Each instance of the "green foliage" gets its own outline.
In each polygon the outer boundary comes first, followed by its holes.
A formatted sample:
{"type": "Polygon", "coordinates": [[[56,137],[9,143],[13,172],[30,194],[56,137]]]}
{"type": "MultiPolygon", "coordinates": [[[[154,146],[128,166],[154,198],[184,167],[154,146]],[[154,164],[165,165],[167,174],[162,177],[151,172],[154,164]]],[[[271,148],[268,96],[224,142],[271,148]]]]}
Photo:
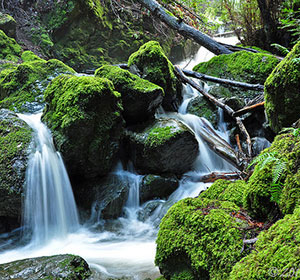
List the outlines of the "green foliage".
{"type": "Polygon", "coordinates": [[[292,133],[293,136],[296,137],[300,135],[300,128],[297,128],[289,127],[287,128],[283,128],[280,132],[280,134],[285,133],[292,133]]]}
{"type": "Polygon", "coordinates": [[[156,127],[152,129],[151,130],[149,133],[145,143],[151,147],[153,147],[161,145],[165,142],[174,137],[179,133],[180,133],[175,127],[171,126],[166,126],[164,127],[156,127]]]}

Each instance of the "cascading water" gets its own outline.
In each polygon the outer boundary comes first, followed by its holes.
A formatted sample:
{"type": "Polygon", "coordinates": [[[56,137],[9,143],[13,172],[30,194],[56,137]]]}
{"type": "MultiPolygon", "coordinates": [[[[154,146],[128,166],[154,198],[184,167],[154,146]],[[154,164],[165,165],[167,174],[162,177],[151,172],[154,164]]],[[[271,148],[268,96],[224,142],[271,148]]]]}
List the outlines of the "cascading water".
{"type": "MultiPolygon", "coordinates": [[[[79,225],[76,207],[66,171],[59,153],[55,152],[50,134],[46,127],[40,122],[40,114],[28,116],[23,114],[19,116],[32,127],[36,134],[36,150],[30,161],[27,173],[25,208],[24,220],[26,237],[31,236],[31,242],[27,246],[3,252],[0,256],[0,263],[26,258],[67,253],[79,255],[87,260],[94,272],[92,279],[107,279],[124,277],[127,279],[142,280],[146,278],[155,279],[159,276],[158,269],[154,266],[155,246],[155,240],[157,232],[157,225],[170,206],[181,199],[189,196],[193,197],[198,195],[200,191],[204,190],[211,184],[205,184],[194,180],[201,174],[216,171],[227,171],[234,168],[209,149],[201,137],[205,133],[209,133],[205,130],[209,124],[204,120],[193,115],[187,114],[187,107],[190,100],[199,94],[187,85],[183,93],[183,101],[178,114],[171,115],[186,124],[195,134],[199,144],[200,153],[191,171],[184,175],[179,187],[166,201],[161,200],[153,201],[157,207],[147,219],[139,219],[139,216],[151,201],[141,206],[139,202],[139,188],[142,176],[135,173],[131,168],[125,171],[120,163],[113,173],[130,184],[129,196],[124,209],[125,216],[112,222],[100,232],[93,227],[79,225]]],[[[197,58],[197,63],[203,60],[202,47],[197,58]]],[[[162,111],[158,113],[160,117],[171,117],[162,111]]],[[[226,130],[221,118],[220,130],[226,130]]],[[[224,131],[215,131],[224,138],[224,131]]]]}
{"type": "Polygon", "coordinates": [[[64,238],[69,233],[78,229],[79,224],[76,206],[69,178],[62,159],[60,153],[55,151],[51,136],[49,131],[44,124],[40,121],[41,113],[33,115],[25,115],[19,114],[19,117],[25,121],[33,130],[35,135],[35,151],[31,157],[27,170],[26,179],[24,217],[24,221],[25,237],[31,234],[31,243],[37,245],[42,245],[54,238],[64,238]]]}

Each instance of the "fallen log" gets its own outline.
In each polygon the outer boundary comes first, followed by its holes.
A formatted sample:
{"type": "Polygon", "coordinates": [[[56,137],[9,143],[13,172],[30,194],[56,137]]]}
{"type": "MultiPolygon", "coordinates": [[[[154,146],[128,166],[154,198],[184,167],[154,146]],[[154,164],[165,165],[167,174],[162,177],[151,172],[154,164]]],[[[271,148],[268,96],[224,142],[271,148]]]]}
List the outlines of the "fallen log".
{"type": "Polygon", "coordinates": [[[264,90],[264,86],[259,84],[250,84],[242,82],[225,79],[215,77],[211,76],[201,73],[189,70],[184,70],[183,68],[182,72],[187,76],[188,76],[199,79],[216,83],[223,84],[229,86],[237,87],[249,90],[263,91],[264,90]]]}
{"type": "Polygon", "coordinates": [[[139,3],[148,9],[153,15],[155,17],[161,20],[171,28],[175,30],[180,34],[187,38],[193,39],[193,40],[213,53],[217,55],[222,54],[229,54],[233,52],[210,37],[196,29],[188,25],[182,21],[182,19],[177,18],[171,14],[164,8],[158,3],[154,0],[135,0],[139,3]]]}
{"type": "Polygon", "coordinates": [[[264,107],[265,101],[249,106],[247,106],[235,112],[233,115],[235,117],[243,115],[251,111],[256,111],[254,110],[260,109],[264,107]]]}
{"type": "Polygon", "coordinates": [[[255,242],[259,239],[257,238],[253,238],[251,239],[243,240],[243,243],[246,244],[252,244],[257,243],[255,242]]]}
{"type": "Polygon", "coordinates": [[[213,173],[197,176],[190,176],[192,177],[187,176],[183,179],[188,180],[194,182],[212,183],[219,179],[230,180],[234,180],[241,179],[241,176],[239,172],[211,172],[213,173]]]}
{"type": "Polygon", "coordinates": [[[233,117],[234,111],[232,108],[225,104],[220,101],[213,96],[202,89],[197,83],[192,80],[187,78],[183,73],[181,69],[177,66],[175,66],[175,72],[178,77],[185,83],[189,84],[193,87],[201,94],[211,102],[216,105],[216,106],[221,108],[230,116],[235,119],[238,126],[240,130],[244,135],[247,143],[248,149],[248,155],[250,159],[251,157],[252,152],[251,149],[251,139],[240,117],[233,117]]]}

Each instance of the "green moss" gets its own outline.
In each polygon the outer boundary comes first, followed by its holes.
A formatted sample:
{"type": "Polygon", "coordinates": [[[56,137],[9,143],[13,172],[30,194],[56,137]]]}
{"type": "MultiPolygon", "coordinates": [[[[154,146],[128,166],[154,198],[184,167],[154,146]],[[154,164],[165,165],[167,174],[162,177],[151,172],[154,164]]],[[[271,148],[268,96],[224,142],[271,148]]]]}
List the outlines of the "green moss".
{"type": "Polygon", "coordinates": [[[234,266],[229,278],[231,280],[248,280],[255,279],[259,280],[272,279],[281,279],[285,278],[292,279],[299,279],[300,253],[300,209],[298,208],[293,215],[288,215],[283,219],[278,221],[269,229],[263,232],[258,236],[258,240],[255,244],[255,249],[248,256],[244,258],[234,266]]]}
{"type": "Polygon", "coordinates": [[[43,60],[32,52],[33,51],[24,51],[21,56],[21,58],[23,61],[24,62],[34,61],[36,60],[45,61],[43,60]]]}
{"type": "Polygon", "coordinates": [[[128,60],[128,66],[136,65],[141,72],[142,78],[149,80],[149,81],[162,87],[165,93],[165,97],[163,102],[163,106],[168,110],[174,109],[174,103],[176,103],[176,100],[181,89],[180,84],[177,79],[174,72],[174,67],[168,59],[164,53],[159,43],[155,41],[150,41],[142,46],[139,50],[131,55],[128,60]]]}
{"type": "Polygon", "coordinates": [[[179,133],[177,129],[174,127],[170,126],[166,126],[164,127],[155,127],[151,129],[146,140],[146,145],[153,146],[157,146],[161,145],[166,142],[173,137],[174,137],[179,133]]]}
{"type": "Polygon", "coordinates": [[[254,171],[248,182],[244,196],[244,207],[248,210],[250,214],[259,219],[271,219],[278,214],[278,209],[283,214],[292,213],[294,209],[299,203],[299,186],[298,169],[300,165],[300,137],[292,134],[284,134],[276,137],[270,148],[264,150],[262,153],[273,152],[277,152],[278,159],[287,162],[286,169],[282,170],[282,173],[280,181],[282,184],[282,193],[278,205],[271,201],[271,184],[273,179],[272,168],[272,162],[271,162],[261,169],[255,167],[254,171]]]}
{"type": "Polygon", "coordinates": [[[15,40],[14,39],[9,37],[1,30],[0,31],[0,59],[5,60],[16,62],[20,59],[21,51],[21,46],[17,44],[15,40]]]}
{"type": "Polygon", "coordinates": [[[29,59],[29,60],[19,65],[14,69],[9,70],[0,75],[0,107],[5,108],[9,108],[10,110],[22,112],[31,110],[29,104],[34,102],[38,104],[43,104],[43,93],[50,81],[55,77],[62,73],[75,73],[75,71],[58,60],[52,59],[48,61],[35,57],[32,53],[26,53],[23,56],[24,60],[29,59]]]}
{"type": "Polygon", "coordinates": [[[265,108],[271,128],[277,133],[284,127],[291,126],[291,124],[299,119],[300,102],[299,99],[300,77],[300,42],[295,45],[291,52],[282,60],[267,79],[265,85],[265,108]]]}
{"type": "Polygon", "coordinates": [[[58,148],[63,154],[70,173],[76,175],[80,174],[88,177],[92,177],[96,174],[105,175],[111,168],[119,146],[119,141],[121,132],[122,120],[119,113],[122,109],[120,102],[120,94],[114,90],[113,84],[109,80],[97,77],[87,76],[81,76],[61,75],[53,80],[45,92],[45,100],[48,104],[42,120],[46,121],[53,133],[58,148]]]}
{"type": "Polygon", "coordinates": [[[230,215],[240,209],[233,203],[229,202],[204,199],[195,199],[189,198],[180,201],[171,207],[161,222],[157,240],[157,249],[155,262],[166,279],[183,279],[175,277],[186,272],[190,279],[227,279],[233,265],[242,257],[240,252],[242,247],[242,233],[238,228],[243,227],[243,222],[236,219],[230,215]]]}
{"type": "Polygon", "coordinates": [[[229,201],[234,203],[239,206],[243,206],[243,198],[244,192],[246,188],[246,182],[242,180],[238,180],[233,182],[226,180],[221,180],[223,179],[215,181],[207,190],[206,190],[199,195],[200,199],[204,198],[211,199],[215,199],[223,201],[229,201]]]}
{"type": "Polygon", "coordinates": [[[207,62],[201,63],[194,67],[193,70],[202,73],[222,78],[232,79],[243,82],[264,84],[265,81],[269,75],[275,67],[279,62],[277,58],[271,55],[260,53],[252,53],[245,51],[241,51],[237,52],[232,53],[234,54],[216,56],[207,62]]]}

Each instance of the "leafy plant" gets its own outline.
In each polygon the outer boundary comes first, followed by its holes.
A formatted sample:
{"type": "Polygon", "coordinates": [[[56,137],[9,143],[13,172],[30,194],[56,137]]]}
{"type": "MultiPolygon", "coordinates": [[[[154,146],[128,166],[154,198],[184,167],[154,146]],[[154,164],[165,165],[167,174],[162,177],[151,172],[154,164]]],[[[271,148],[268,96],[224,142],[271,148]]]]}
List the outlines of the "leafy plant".
{"type": "Polygon", "coordinates": [[[270,45],[273,47],[281,53],[282,55],[286,56],[289,52],[290,50],[287,48],[279,44],[275,43],[270,45]]]}
{"type": "Polygon", "coordinates": [[[290,133],[295,137],[299,136],[300,134],[300,128],[299,128],[287,127],[289,128],[284,128],[279,132],[282,133],[290,133]]]}
{"type": "Polygon", "coordinates": [[[265,153],[261,154],[254,159],[248,166],[247,169],[248,169],[255,164],[256,164],[258,170],[262,170],[266,165],[271,164],[272,164],[272,181],[270,186],[271,188],[271,201],[273,201],[277,203],[279,203],[279,202],[283,186],[281,181],[280,183],[280,179],[285,170],[287,169],[286,160],[278,158],[278,152],[268,152],[270,153],[265,153]]]}

